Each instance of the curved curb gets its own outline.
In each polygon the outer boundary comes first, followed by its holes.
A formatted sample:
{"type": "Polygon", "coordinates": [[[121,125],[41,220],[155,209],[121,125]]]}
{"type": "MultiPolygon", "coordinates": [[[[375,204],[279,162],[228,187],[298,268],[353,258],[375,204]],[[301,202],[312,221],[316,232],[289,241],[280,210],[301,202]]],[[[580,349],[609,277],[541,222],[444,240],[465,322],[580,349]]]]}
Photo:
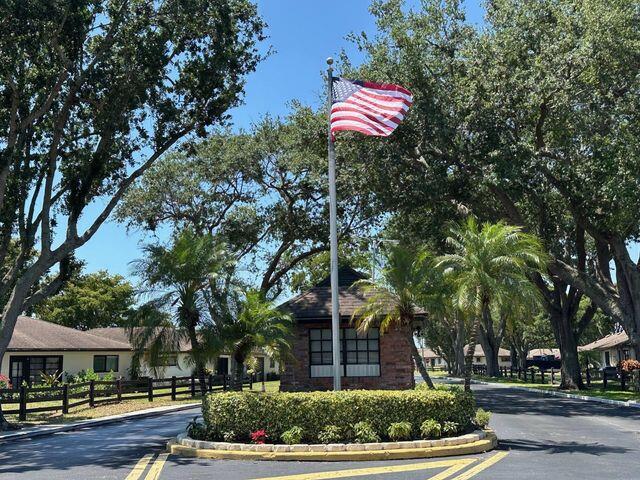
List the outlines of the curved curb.
{"type": "Polygon", "coordinates": [[[275,461],[363,461],[431,458],[483,453],[497,447],[497,437],[491,429],[485,429],[485,438],[465,444],[438,446],[422,448],[399,448],[395,449],[339,451],[331,452],[323,451],[285,452],[267,451],[263,452],[239,450],[218,450],[186,446],[180,443],[186,438],[177,438],[167,443],[167,452],[185,457],[215,459],[220,460],[252,460],[275,461]]]}

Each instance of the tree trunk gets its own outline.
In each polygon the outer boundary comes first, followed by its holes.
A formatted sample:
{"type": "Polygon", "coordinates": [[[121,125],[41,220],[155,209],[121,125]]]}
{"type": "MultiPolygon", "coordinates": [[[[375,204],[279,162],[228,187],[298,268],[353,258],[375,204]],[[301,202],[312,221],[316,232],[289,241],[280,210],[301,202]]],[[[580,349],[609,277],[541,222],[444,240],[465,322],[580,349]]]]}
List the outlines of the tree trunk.
{"type": "Polygon", "coordinates": [[[466,342],[466,334],[464,320],[461,315],[458,315],[458,318],[456,326],[456,333],[454,345],[455,355],[455,364],[453,373],[457,376],[463,376],[464,374],[465,357],[464,346],[466,342]]]}
{"type": "Polygon", "coordinates": [[[495,344],[495,340],[492,334],[484,331],[481,328],[478,337],[484,352],[487,370],[486,371],[487,376],[492,377],[497,377],[501,375],[499,370],[498,355],[498,348],[495,344]]]}
{"type": "Polygon", "coordinates": [[[231,380],[230,385],[231,390],[236,391],[242,391],[243,387],[244,366],[245,358],[240,355],[236,353],[233,357],[234,361],[232,367],[232,376],[231,380]]]}
{"type": "Polygon", "coordinates": [[[470,391],[473,358],[478,338],[479,324],[479,318],[475,317],[472,325],[469,338],[469,342],[465,356],[464,365],[464,391],[470,391]]]}
{"type": "Polygon", "coordinates": [[[410,338],[408,339],[411,347],[412,356],[416,366],[424,381],[427,385],[430,390],[435,388],[422,359],[416,346],[413,337],[413,333],[410,329],[410,338]]]}
{"type": "Polygon", "coordinates": [[[484,351],[487,370],[487,376],[492,377],[497,377],[501,375],[499,368],[499,362],[498,358],[501,339],[495,334],[493,322],[490,310],[489,309],[489,303],[488,299],[483,300],[482,313],[482,322],[478,333],[478,337],[484,351]]]}
{"type": "Polygon", "coordinates": [[[195,374],[199,381],[200,392],[203,397],[207,392],[206,371],[205,373],[206,366],[204,360],[204,352],[202,352],[202,346],[198,340],[196,329],[196,326],[199,321],[199,313],[193,313],[194,317],[189,321],[188,333],[191,345],[192,354],[194,358],[195,368],[195,374]]]}
{"type": "Polygon", "coordinates": [[[571,318],[561,312],[551,312],[550,317],[555,337],[561,352],[561,382],[559,388],[568,390],[585,389],[582,379],[577,347],[577,339],[573,327],[571,318]]]}

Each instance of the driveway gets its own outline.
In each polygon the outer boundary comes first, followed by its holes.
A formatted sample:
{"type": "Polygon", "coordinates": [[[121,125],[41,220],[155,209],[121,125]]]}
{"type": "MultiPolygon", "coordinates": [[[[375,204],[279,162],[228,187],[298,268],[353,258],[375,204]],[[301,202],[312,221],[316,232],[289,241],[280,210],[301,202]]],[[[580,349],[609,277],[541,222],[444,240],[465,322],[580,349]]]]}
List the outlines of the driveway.
{"type": "Polygon", "coordinates": [[[500,450],[481,455],[445,459],[384,462],[343,462],[339,463],[219,461],[183,458],[162,454],[165,440],[182,431],[189,420],[198,413],[197,409],[73,432],[69,432],[0,446],[0,479],[116,479],[139,480],[201,479],[242,480],[272,478],[283,480],[320,480],[326,478],[379,478],[383,480],[468,480],[499,480],[555,478],[568,479],[639,479],[640,473],[640,409],[622,408],[597,403],[543,396],[495,386],[474,386],[479,404],[495,413],[491,424],[500,438],[500,450]]]}

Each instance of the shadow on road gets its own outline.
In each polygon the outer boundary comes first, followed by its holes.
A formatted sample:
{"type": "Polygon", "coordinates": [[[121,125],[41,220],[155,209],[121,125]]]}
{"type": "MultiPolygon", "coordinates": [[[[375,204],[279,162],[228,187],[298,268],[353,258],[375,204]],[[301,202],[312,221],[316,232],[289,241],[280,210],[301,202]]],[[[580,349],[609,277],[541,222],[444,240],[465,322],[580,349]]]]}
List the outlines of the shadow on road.
{"type": "Polygon", "coordinates": [[[615,417],[623,419],[633,419],[640,420],[640,409],[611,405],[595,402],[557,397],[545,396],[541,394],[519,391],[501,387],[482,386],[482,388],[475,389],[475,394],[479,405],[497,414],[518,415],[541,415],[567,417],[578,416],[592,416],[615,417]]]}
{"type": "Polygon", "coordinates": [[[598,443],[589,443],[589,444],[574,442],[558,442],[546,441],[542,442],[533,440],[499,439],[499,449],[504,450],[511,450],[533,452],[540,452],[552,454],[559,453],[580,453],[599,456],[611,453],[623,454],[632,451],[631,449],[619,446],[611,446],[598,443]]]}

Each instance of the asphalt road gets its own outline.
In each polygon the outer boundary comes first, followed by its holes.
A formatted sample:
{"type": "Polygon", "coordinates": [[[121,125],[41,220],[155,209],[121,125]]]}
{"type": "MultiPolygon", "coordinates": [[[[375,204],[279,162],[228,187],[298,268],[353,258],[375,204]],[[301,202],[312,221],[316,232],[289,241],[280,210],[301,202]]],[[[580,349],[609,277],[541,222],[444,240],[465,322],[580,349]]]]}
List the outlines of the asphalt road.
{"type": "Polygon", "coordinates": [[[345,462],[341,463],[214,461],[161,455],[166,439],[182,431],[189,419],[198,413],[197,409],[50,436],[0,445],[0,479],[126,479],[139,461],[139,471],[128,477],[144,480],[203,479],[244,480],[315,473],[314,478],[379,478],[383,480],[421,480],[432,478],[487,480],[514,479],[640,479],[640,409],[620,408],[597,403],[542,396],[501,387],[475,386],[478,404],[494,412],[491,424],[500,438],[500,451],[468,457],[457,457],[445,466],[426,460],[383,462],[345,462]],[[384,466],[398,469],[383,474],[378,468],[384,466]],[[347,476],[337,471],[354,470],[347,476]],[[450,467],[452,474],[445,473],[450,467]]]}

